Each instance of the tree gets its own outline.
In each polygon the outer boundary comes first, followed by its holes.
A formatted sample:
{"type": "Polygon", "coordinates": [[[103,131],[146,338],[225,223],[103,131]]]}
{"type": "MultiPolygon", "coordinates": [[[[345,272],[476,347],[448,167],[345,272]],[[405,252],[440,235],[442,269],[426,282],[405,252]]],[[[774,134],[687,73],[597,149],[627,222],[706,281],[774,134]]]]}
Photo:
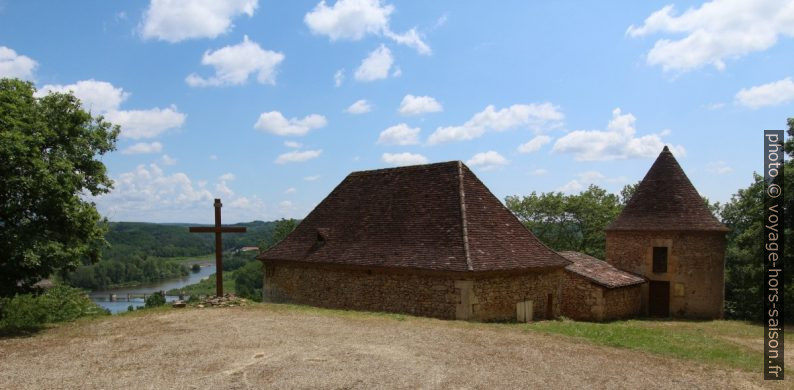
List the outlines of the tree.
{"type": "MultiPolygon", "coordinates": [[[[235,272],[235,291],[238,296],[244,297],[258,301],[262,301],[263,281],[264,275],[263,270],[263,266],[259,260],[253,260],[235,272]]],[[[268,249],[283,239],[288,235],[297,227],[298,221],[294,219],[282,219],[277,222],[271,236],[260,244],[260,249],[263,251],[268,249]]]]}
{"type": "Polygon", "coordinates": [[[527,197],[510,196],[506,198],[506,205],[541,241],[553,249],[559,251],[570,250],[579,251],[603,259],[605,252],[605,227],[615,219],[622,209],[619,197],[595,185],[590,185],[588,189],[576,195],[568,195],[558,192],[540,193],[533,192],[527,197]]]}
{"type": "Polygon", "coordinates": [[[298,221],[292,218],[288,219],[283,218],[276,222],[275,227],[269,238],[262,241],[259,246],[261,251],[265,251],[274,245],[282,240],[297,227],[298,221]]]}
{"type": "Polygon", "coordinates": [[[83,262],[95,262],[104,243],[105,222],[100,216],[93,203],[85,199],[86,195],[96,196],[108,192],[113,184],[106,174],[106,167],[97,157],[114,150],[119,128],[83,110],[78,99],[71,94],[51,93],[43,97],[36,97],[33,83],[12,79],[0,79],[0,162],[0,236],[0,296],[10,296],[29,289],[33,284],[59,270],[72,270],[83,262]]]}

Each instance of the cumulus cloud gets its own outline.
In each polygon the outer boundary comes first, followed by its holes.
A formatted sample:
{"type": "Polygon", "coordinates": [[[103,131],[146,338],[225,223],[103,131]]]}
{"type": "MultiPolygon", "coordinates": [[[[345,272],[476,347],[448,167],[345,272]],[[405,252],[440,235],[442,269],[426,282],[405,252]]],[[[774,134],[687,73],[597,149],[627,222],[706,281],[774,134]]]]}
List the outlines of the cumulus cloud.
{"type": "Polygon", "coordinates": [[[18,78],[26,80],[34,80],[33,73],[38,65],[36,61],[26,56],[18,54],[12,49],[4,46],[0,46],[0,78],[18,78]]]}
{"type": "Polygon", "coordinates": [[[794,37],[794,3],[776,0],[714,0],[703,4],[697,8],[690,8],[678,15],[673,5],[668,5],[649,15],[641,26],[630,26],[626,33],[633,38],[657,33],[674,35],[681,38],[671,39],[658,39],[646,57],[648,65],[660,65],[664,71],[690,71],[706,65],[711,65],[720,70],[725,68],[725,60],[741,57],[753,52],[763,51],[775,45],[780,37],[794,37]]]}
{"type": "Polygon", "coordinates": [[[293,141],[285,141],[284,144],[286,147],[293,148],[299,148],[303,145],[301,143],[293,141]]]}
{"type": "Polygon", "coordinates": [[[454,141],[461,141],[474,139],[480,137],[487,131],[503,131],[521,126],[527,126],[536,130],[559,126],[564,116],[557,106],[547,103],[535,104],[517,104],[498,110],[492,105],[487,106],[484,110],[476,114],[464,124],[459,126],[439,127],[429,138],[428,143],[436,144],[454,141]]]}
{"type": "Polygon", "coordinates": [[[45,85],[37,92],[36,96],[43,96],[51,92],[67,93],[71,91],[81,102],[83,108],[95,114],[102,114],[106,120],[121,126],[121,137],[134,139],[151,138],[155,137],[170,129],[181,127],[185,122],[187,115],[178,111],[175,105],[165,108],[157,108],[142,110],[123,110],[119,107],[130,95],[121,88],[104,81],[98,81],[92,79],[79,81],[73,84],[65,85],[45,85]]]}
{"type": "Polygon", "coordinates": [[[541,168],[537,168],[539,169],[535,169],[530,172],[530,175],[535,176],[539,176],[546,175],[548,172],[548,170],[541,168]]]}
{"type": "Polygon", "coordinates": [[[794,100],[794,81],[788,76],[787,78],[777,81],[749,88],[742,89],[735,95],[735,99],[738,104],[754,109],[763,107],[783,104],[794,100]]]}
{"type": "Polygon", "coordinates": [[[381,158],[383,162],[391,165],[398,166],[402,166],[424,164],[428,163],[428,159],[424,156],[420,154],[416,154],[405,152],[403,153],[384,153],[381,158]]]}
{"type": "Polygon", "coordinates": [[[305,181],[315,181],[320,178],[320,175],[313,175],[311,176],[307,176],[302,179],[305,181]]]}
{"type": "Polygon", "coordinates": [[[538,151],[544,145],[550,142],[552,138],[548,136],[544,135],[540,135],[535,137],[526,143],[519,145],[517,150],[521,153],[532,153],[538,151]]]}
{"type": "Polygon", "coordinates": [[[242,15],[252,16],[257,8],[258,0],[152,0],[144,14],[139,29],[141,36],[145,39],[156,39],[171,42],[177,42],[188,39],[197,38],[214,38],[231,30],[233,26],[232,19],[242,15]]]}
{"type": "Polygon", "coordinates": [[[256,81],[262,84],[275,84],[276,73],[278,65],[284,60],[285,56],[281,53],[263,49],[255,42],[244,36],[244,41],[236,45],[230,45],[214,51],[206,51],[203,55],[201,62],[203,65],[212,66],[215,72],[214,76],[206,78],[193,73],[186,77],[186,83],[193,87],[221,86],[240,85],[245,83],[251,74],[256,74],[256,81]]]}
{"type": "Polygon", "coordinates": [[[414,49],[423,54],[431,54],[431,49],[423,40],[420,34],[415,27],[402,34],[394,33],[389,26],[390,17],[395,7],[384,3],[379,0],[339,0],[329,7],[324,0],[304,16],[304,22],[314,34],[327,36],[331,41],[342,40],[360,40],[368,35],[384,36],[399,44],[405,45],[414,49]]]}
{"type": "Polygon", "coordinates": [[[176,107],[172,106],[164,109],[157,108],[146,110],[125,110],[111,111],[106,114],[106,119],[112,123],[120,125],[122,129],[121,136],[133,139],[152,138],[161,134],[170,129],[181,127],[186,118],[186,114],[179,112],[176,107]]]}
{"type": "Polygon", "coordinates": [[[126,148],[122,152],[122,154],[147,154],[158,153],[162,151],[162,144],[159,142],[154,142],[150,143],[140,142],[132,145],[126,148]]]}
{"type": "Polygon", "coordinates": [[[286,119],[279,111],[263,112],[253,127],[257,129],[277,135],[286,136],[304,135],[312,129],[317,129],[326,126],[327,121],[324,116],[316,114],[310,114],[301,119],[295,118],[286,119]]]}
{"type": "Polygon", "coordinates": [[[223,197],[224,209],[224,220],[228,222],[247,221],[254,219],[268,219],[264,216],[266,209],[264,203],[257,197],[237,197],[228,185],[230,176],[226,175],[220,177],[216,183],[214,192],[209,190],[205,181],[194,182],[183,172],[167,173],[155,163],[148,165],[139,165],[133,170],[114,177],[114,188],[110,193],[91,198],[96,202],[102,215],[114,220],[143,220],[157,222],[174,222],[203,221],[210,222],[212,217],[211,205],[214,197],[223,197]]]}
{"type": "Polygon", "coordinates": [[[419,138],[420,128],[410,128],[406,123],[402,123],[390,127],[381,132],[378,139],[377,144],[390,145],[413,145],[419,143],[419,138]]]}
{"type": "MultiPolygon", "coordinates": [[[[662,150],[665,145],[661,138],[663,134],[648,134],[637,138],[635,124],[636,119],[631,113],[623,114],[619,107],[612,111],[612,118],[609,122],[606,130],[579,130],[573,131],[558,139],[554,144],[553,151],[559,153],[569,153],[574,155],[577,161],[597,161],[634,158],[649,158],[656,157],[662,150]]],[[[672,153],[682,157],[685,153],[683,146],[670,146],[672,153]]]]}
{"type": "Polygon", "coordinates": [[[334,77],[334,83],[335,87],[340,87],[342,84],[344,80],[345,76],[344,69],[340,69],[335,72],[334,77]]]}
{"type": "Polygon", "coordinates": [[[478,167],[483,170],[490,170],[508,164],[508,160],[495,151],[488,151],[475,154],[472,158],[467,161],[466,164],[472,167],[478,167]]]}
{"type": "Polygon", "coordinates": [[[294,187],[288,187],[284,192],[286,194],[290,194],[298,192],[296,191],[298,190],[294,187]]]}
{"type": "Polygon", "coordinates": [[[361,114],[370,112],[372,108],[368,101],[364,99],[360,99],[362,100],[358,100],[349,106],[345,111],[351,114],[361,114]]]}
{"type": "Polygon", "coordinates": [[[368,82],[387,78],[389,75],[389,71],[393,64],[393,58],[390,50],[384,45],[380,45],[378,48],[371,52],[369,54],[361,63],[354,73],[354,78],[359,81],[368,82]]]}
{"type": "Polygon", "coordinates": [[[400,114],[405,115],[418,115],[426,113],[431,113],[443,111],[442,105],[432,97],[428,96],[416,96],[409,94],[403,97],[403,99],[400,105],[399,110],[400,114]]]}
{"type": "Polygon", "coordinates": [[[276,164],[284,164],[296,162],[302,162],[313,159],[319,157],[323,150],[306,150],[304,151],[293,151],[289,152],[279,155],[275,161],[276,164]]]}

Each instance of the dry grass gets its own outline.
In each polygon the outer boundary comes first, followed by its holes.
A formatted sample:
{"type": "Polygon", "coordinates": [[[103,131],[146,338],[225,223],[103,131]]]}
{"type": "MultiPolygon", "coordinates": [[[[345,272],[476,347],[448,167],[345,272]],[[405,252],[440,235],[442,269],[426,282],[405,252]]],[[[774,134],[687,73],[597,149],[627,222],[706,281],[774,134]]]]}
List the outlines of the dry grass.
{"type": "Polygon", "coordinates": [[[50,329],[35,337],[0,340],[0,388],[347,388],[722,388],[757,388],[776,385],[781,388],[792,383],[763,383],[761,374],[651,355],[645,352],[601,346],[573,338],[526,331],[519,326],[466,323],[390,315],[345,312],[280,305],[256,305],[247,307],[214,309],[154,310],[69,324],[50,329]]]}

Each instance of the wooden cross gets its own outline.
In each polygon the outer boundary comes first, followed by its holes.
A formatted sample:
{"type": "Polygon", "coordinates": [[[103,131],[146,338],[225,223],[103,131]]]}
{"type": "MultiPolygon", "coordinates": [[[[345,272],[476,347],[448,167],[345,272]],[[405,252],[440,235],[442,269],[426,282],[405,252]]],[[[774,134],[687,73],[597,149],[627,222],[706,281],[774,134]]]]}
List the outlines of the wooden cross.
{"type": "Polygon", "coordinates": [[[215,247],[216,269],[216,293],[218,297],[223,296],[222,273],[222,233],[242,233],[246,232],[246,227],[225,227],[221,226],[221,208],[222,206],[220,198],[216,198],[214,201],[215,217],[215,225],[211,227],[207,226],[193,227],[189,227],[189,232],[200,233],[215,233],[215,247]]]}

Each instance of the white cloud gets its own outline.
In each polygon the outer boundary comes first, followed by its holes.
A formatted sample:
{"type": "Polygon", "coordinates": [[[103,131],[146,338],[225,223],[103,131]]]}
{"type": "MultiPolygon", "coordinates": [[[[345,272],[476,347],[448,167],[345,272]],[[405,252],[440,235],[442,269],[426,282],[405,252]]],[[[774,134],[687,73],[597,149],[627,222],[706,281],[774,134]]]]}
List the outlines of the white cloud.
{"type": "Polygon", "coordinates": [[[170,129],[181,127],[186,118],[186,114],[179,112],[176,107],[172,105],[171,107],[163,109],[157,108],[146,110],[124,110],[108,112],[105,116],[108,121],[120,125],[122,129],[121,136],[132,139],[151,138],[155,137],[170,129]]]}
{"type": "Polygon", "coordinates": [[[194,73],[186,77],[187,84],[194,87],[241,85],[247,81],[250,75],[256,73],[256,80],[262,84],[275,84],[276,68],[285,58],[284,54],[268,50],[264,50],[255,42],[244,36],[244,41],[236,45],[226,46],[213,52],[207,51],[203,54],[201,64],[214,67],[215,75],[206,79],[194,73]]]}
{"type": "Polygon", "coordinates": [[[550,142],[552,138],[548,136],[544,135],[540,135],[535,137],[526,143],[519,145],[517,150],[521,153],[532,153],[538,151],[544,145],[550,142]]]}
{"type": "Polygon", "coordinates": [[[475,154],[472,158],[467,161],[466,164],[472,167],[479,167],[483,170],[489,170],[508,164],[508,160],[495,151],[488,151],[475,154]]]}
{"type": "Polygon", "coordinates": [[[471,140],[480,137],[488,130],[497,131],[502,131],[521,126],[528,126],[536,130],[559,126],[564,116],[557,106],[547,103],[536,104],[516,104],[497,111],[493,105],[489,105],[482,111],[476,114],[464,124],[459,126],[439,127],[429,138],[428,143],[433,144],[455,141],[471,140]]]}
{"type": "Polygon", "coordinates": [[[387,78],[389,75],[389,71],[393,63],[393,58],[390,50],[384,45],[380,45],[377,49],[373,50],[361,63],[354,73],[354,78],[359,81],[368,82],[387,78]]]}
{"type": "Polygon", "coordinates": [[[141,142],[132,145],[123,150],[121,154],[147,154],[158,153],[162,151],[162,144],[159,142],[154,142],[150,143],[141,142]]]}
{"type": "MultiPolygon", "coordinates": [[[[636,118],[630,113],[622,114],[620,108],[615,108],[612,113],[612,117],[605,131],[595,130],[581,130],[573,131],[558,139],[554,144],[553,151],[559,153],[569,153],[574,154],[577,161],[598,161],[633,158],[649,158],[656,157],[662,150],[665,145],[660,134],[650,134],[639,137],[636,136],[635,122],[636,118]]],[[[682,157],[685,153],[683,146],[671,146],[672,153],[682,157]]]]}
{"type": "Polygon", "coordinates": [[[716,161],[708,163],[707,167],[707,171],[711,173],[720,175],[725,174],[731,173],[734,169],[728,165],[725,161],[716,161]]]}
{"type": "Polygon", "coordinates": [[[292,148],[299,148],[303,145],[301,143],[293,141],[284,141],[284,145],[287,147],[292,148]]]}
{"type": "Polygon", "coordinates": [[[302,179],[305,181],[315,181],[320,178],[320,175],[313,175],[311,176],[307,176],[302,179]]]}
{"type": "Polygon", "coordinates": [[[607,178],[601,173],[597,171],[585,171],[577,174],[578,178],[583,182],[588,183],[596,183],[607,178]]]}
{"type": "Polygon", "coordinates": [[[173,165],[175,165],[177,161],[176,159],[166,154],[165,154],[161,157],[164,165],[168,166],[173,165]]]}
{"type": "Polygon", "coordinates": [[[139,27],[141,35],[144,39],[155,38],[173,43],[192,38],[214,38],[231,30],[233,26],[232,19],[243,14],[251,17],[256,9],[258,0],[152,0],[144,14],[143,19],[139,27]]]}
{"type": "Polygon", "coordinates": [[[81,102],[83,108],[95,114],[101,114],[110,122],[121,126],[121,137],[134,139],[153,138],[170,129],[181,127],[185,122],[187,115],[178,111],[174,105],[167,108],[156,108],[144,110],[121,110],[120,105],[131,95],[120,88],[114,86],[110,83],[91,79],[79,81],[73,84],[65,85],[45,85],[37,92],[36,96],[43,96],[50,92],[59,92],[63,93],[71,91],[81,102]]]}
{"type": "Polygon", "coordinates": [[[794,100],[794,81],[788,76],[787,78],[777,81],[740,90],[735,96],[736,102],[744,106],[755,109],[767,106],[772,106],[786,103],[794,100]]]}
{"type": "Polygon", "coordinates": [[[428,159],[424,156],[419,154],[414,154],[405,152],[403,153],[384,153],[381,158],[383,162],[392,165],[398,166],[402,166],[424,164],[428,163],[428,159]]]}
{"type": "Polygon", "coordinates": [[[219,178],[219,180],[224,181],[232,181],[236,179],[236,176],[232,173],[223,173],[219,178]]]}
{"type": "Polygon", "coordinates": [[[577,193],[584,189],[584,185],[578,181],[579,180],[574,179],[562,186],[557,188],[556,191],[566,193],[568,194],[577,193]]]}
{"type": "Polygon", "coordinates": [[[298,192],[296,191],[298,190],[294,187],[288,187],[284,192],[286,194],[290,194],[298,192]]]}
{"type": "Polygon", "coordinates": [[[18,54],[12,49],[4,46],[0,46],[0,78],[6,77],[9,78],[18,78],[28,80],[34,80],[33,72],[39,64],[36,61],[26,56],[18,54]]]}
{"type": "Polygon", "coordinates": [[[265,219],[265,204],[258,198],[237,197],[221,176],[215,186],[214,192],[207,189],[205,180],[194,183],[185,173],[178,172],[170,174],[166,173],[156,164],[138,166],[130,172],[125,172],[114,178],[114,189],[109,193],[94,198],[102,215],[114,220],[164,222],[212,221],[212,198],[223,196],[224,209],[223,214],[225,222],[249,221],[256,219],[265,219]]]}
{"type": "Polygon", "coordinates": [[[304,22],[309,28],[311,32],[315,34],[328,36],[331,41],[343,39],[352,40],[360,40],[368,35],[375,35],[384,36],[398,43],[412,48],[423,54],[431,54],[431,49],[422,39],[421,35],[415,27],[402,34],[392,32],[389,26],[390,15],[394,10],[394,6],[382,3],[381,0],[339,0],[329,7],[324,0],[304,16],[304,22]]]}
{"type": "Polygon", "coordinates": [[[442,105],[432,97],[428,96],[416,96],[409,94],[404,96],[399,108],[400,115],[419,115],[425,113],[431,113],[444,111],[442,105]]]}
{"type": "Polygon", "coordinates": [[[257,129],[278,135],[286,136],[299,135],[304,135],[312,129],[322,128],[328,123],[324,116],[316,114],[310,114],[301,119],[293,118],[287,120],[279,111],[263,112],[254,126],[257,129]]]}
{"type": "Polygon", "coordinates": [[[361,114],[370,112],[372,108],[370,104],[364,99],[360,99],[362,100],[358,100],[349,106],[345,111],[351,114],[361,114]]]}
{"type": "Polygon", "coordinates": [[[45,85],[37,92],[37,96],[43,96],[51,92],[67,93],[71,91],[76,97],[80,99],[83,108],[93,113],[103,114],[112,111],[118,110],[121,104],[128,98],[130,94],[115,86],[108,82],[91,79],[75,82],[77,83],[66,85],[45,85]]]}
{"type": "Polygon", "coordinates": [[[392,145],[411,145],[418,144],[419,140],[418,136],[420,132],[420,128],[410,128],[406,123],[402,123],[390,127],[381,132],[378,141],[377,139],[377,144],[392,145]]]}
{"type": "Polygon", "coordinates": [[[293,151],[289,152],[279,155],[275,161],[275,163],[279,164],[283,164],[295,162],[302,162],[319,157],[323,150],[307,150],[305,151],[293,151]]]}
{"type": "Polygon", "coordinates": [[[638,37],[656,33],[667,33],[682,38],[672,39],[658,39],[647,55],[647,63],[651,65],[660,65],[666,71],[690,71],[709,64],[720,70],[725,68],[725,60],[739,58],[753,52],[763,51],[775,45],[780,37],[794,37],[794,3],[789,1],[769,0],[715,0],[703,4],[698,8],[690,8],[678,16],[673,5],[667,5],[651,14],[640,27],[631,25],[626,32],[630,37],[638,37]]]}
{"type": "Polygon", "coordinates": [[[213,155],[215,154],[211,155],[208,157],[209,159],[214,161],[218,160],[218,159],[217,155],[213,155]]]}
{"type": "Polygon", "coordinates": [[[340,87],[342,84],[344,80],[345,76],[344,69],[340,69],[335,72],[334,77],[334,83],[335,87],[340,87]]]}

